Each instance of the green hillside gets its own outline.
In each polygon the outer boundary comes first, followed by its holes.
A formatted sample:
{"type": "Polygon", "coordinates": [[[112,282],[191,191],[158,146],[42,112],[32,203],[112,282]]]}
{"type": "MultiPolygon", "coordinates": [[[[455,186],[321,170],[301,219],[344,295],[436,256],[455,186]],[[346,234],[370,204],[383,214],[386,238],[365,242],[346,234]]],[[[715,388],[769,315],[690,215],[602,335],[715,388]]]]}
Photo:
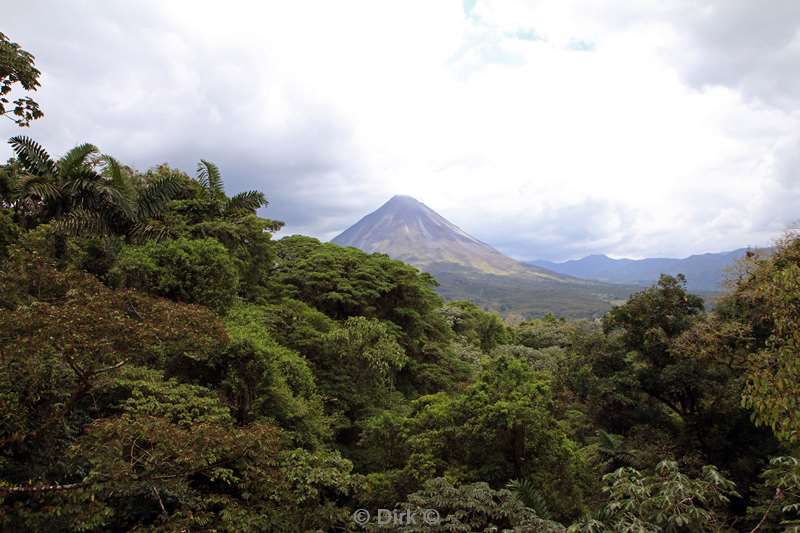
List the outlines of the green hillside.
{"type": "Polygon", "coordinates": [[[594,318],[602,316],[614,305],[622,303],[637,287],[559,279],[543,281],[533,280],[523,275],[494,275],[466,268],[460,268],[451,264],[435,264],[427,268],[439,284],[437,291],[446,300],[469,300],[488,310],[495,311],[513,321],[540,317],[549,314],[571,318],[594,318]]]}

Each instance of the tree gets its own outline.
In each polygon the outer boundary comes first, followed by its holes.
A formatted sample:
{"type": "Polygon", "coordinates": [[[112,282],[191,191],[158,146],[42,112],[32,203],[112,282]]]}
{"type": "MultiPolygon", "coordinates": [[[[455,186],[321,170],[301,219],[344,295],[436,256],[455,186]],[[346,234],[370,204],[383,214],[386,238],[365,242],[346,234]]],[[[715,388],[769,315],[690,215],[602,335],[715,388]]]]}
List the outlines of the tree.
{"type": "Polygon", "coordinates": [[[547,314],[543,318],[530,320],[521,323],[515,329],[515,335],[518,343],[528,347],[537,349],[550,347],[554,346],[559,347],[565,347],[570,345],[573,331],[575,327],[575,323],[571,323],[562,318],[558,318],[551,314],[547,314]]]}
{"type": "Polygon", "coordinates": [[[671,350],[671,342],[690,327],[703,309],[702,299],[685,291],[685,276],[679,274],[676,278],[663,274],[656,286],[633,295],[625,304],[612,309],[604,319],[604,329],[608,332],[619,331],[624,349],[633,354],[636,360],[634,370],[640,389],[684,419],[698,413],[702,391],[696,381],[696,367],[691,360],[680,360],[671,350]]]}
{"type": "Polygon", "coordinates": [[[225,326],[233,341],[229,348],[217,356],[209,367],[207,382],[220,391],[234,407],[239,419],[243,421],[271,418],[277,420],[294,443],[298,445],[317,446],[330,440],[332,430],[330,417],[324,413],[322,393],[318,389],[316,377],[308,360],[290,348],[277,343],[265,326],[271,313],[268,307],[251,304],[239,303],[232,308],[225,317],[225,326]]]}
{"type": "Polygon", "coordinates": [[[35,68],[33,55],[21,48],[19,44],[11,41],[7,36],[0,32],[0,116],[4,116],[15,122],[18,126],[25,127],[29,126],[31,121],[41,118],[43,114],[38,105],[31,97],[20,97],[12,101],[10,99],[14,84],[19,84],[26,91],[36,91],[40,85],[39,81],[40,71],[35,68]]]}
{"type": "Polygon", "coordinates": [[[762,474],[763,485],[759,488],[761,493],[754,506],[748,509],[749,518],[755,526],[751,531],[776,531],[781,530],[795,533],[800,530],[800,461],[796,457],[786,456],[774,457],[762,474]]]}
{"type": "Polygon", "coordinates": [[[358,422],[367,416],[398,402],[401,397],[396,388],[397,376],[408,360],[403,348],[398,344],[396,330],[390,323],[363,317],[351,317],[333,327],[321,337],[321,353],[313,361],[320,389],[324,396],[327,409],[338,419],[335,435],[337,443],[346,447],[352,446],[359,436],[358,422]]]}
{"type": "Polygon", "coordinates": [[[168,205],[168,209],[160,214],[158,223],[153,223],[166,236],[176,239],[182,237],[194,239],[213,238],[223,244],[231,253],[239,274],[240,296],[250,301],[262,304],[270,300],[271,269],[274,262],[274,249],[270,233],[277,231],[283,226],[282,222],[259,217],[256,210],[269,204],[263,193],[256,191],[247,191],[228,197],[224,190],[224,185],[219,168],[209,161],[201,160],[197,168],[196,176],[192,179],[183,173],[162,165],[150,171],[145,175],[157,179],[172,177],[182,182],[182,189],[176,200],[168,205]]]}
{"type": "Polygon", "coordinates": [[[13,221],[12,215],[11,211],[0,207],[0,264],[8,256],[7,248],[16,241],[20,233],[20,229],[13,221]]]}
{"type": "Polygon", "coordinates": [[[151,241],[139,246],[127,246],[121,251],[116,264],[109,274],[113,285],[139,289],[181,302],[205,305],[223,314],[233,303],[238,287],[238,277],[234,263],[227,250],[215,239],[190,240],[183,238],[158,242],[151,241]]]}
{"type": "Polygon", "coordinates": [[[603,477],[607,484],[604,490],[608,496],[608,501],[601,513],[602,519],[607,525],[609,531],[633,531],[645,533],[670,532],[713,532],[728,531],[725,511],[731,497],[738,496],[734,484],[712,466],[703,467],[701,476],[693,479],[680,471],[675,461],[663,461],[656,466],[653,475],[646,475],[632,468],[622,468],[603,477]]]}
{"type": "Polygon", "coordinates": [[[800,325],[800,307],[798,300],[800,281],[800,235],[789,234],[779,243],[771,256],[762,258],[755,256],[749,258],[749,269],[738,282],[730,303],[750,326],[756,344],[747,361],[747,386],[743,395],[744,405],[752,409],[756,423],[770,427],[778,438],[788,443],[800,443],[800,325]]]}
{"type": "Polygon", "coordinates": [[[508,329],[498,314],[483,311],[475,304],[465,301],[457,301],[446,304],[443,311],[452,328],[458,335],[462,336],[469,342],[478,346],[486,353],[490,352],[497,346],[508,341],[508,329]]]}
{"type": "MultiPolygon", "coordinates": [[[[752,343],[750,328],[725,316],[725,303],[712,313],[702,314],[702,302],[699,297],[686,293],[684,279],[663,276],[657,286],[633,295],[627,303],[612,310],[604,319],[604,328],[620,345],[596,360],[597,389],[603,399],[595,403],[597,419],[605,430],[623,435],[630,446],[637,451],[637,464],[649,464],[668,456],[679,457],[689,464],[714,464],[725,471],[739,486],[747,487],[754,483],[768,456],[780,452],[769,432],[757,429],[750,419],[752,413],[742,408],[741,400],[744,389],[744,362],[752,343]]],[[[742,496],[750,497],[745,488],[742,496]]]]}
{"type": "Polygon", "coordinates": [[[485,481],[494,486],[502,486],[512,479],[526,479],[538,486],[554,516],[563,518],[577,516],[583,508],[581,470],[581,462],[574,452],[574,445],[558,425],[546,376],[532,371],[524,361],[512,357],[502,356],[486,361],[478,380],[459,394],[439,393],[420,397],[411,402],[411,411],[404,421],[398,422],[384,416],[367,423],[368,431],[363,442],[381,437],[380,425],[388,423],[402,428],[403,448],[394,450],[394,455],[405,460],[399,480],[406,485],[410,479],[422,482],[434,475],[469,482],[485,481]]]}
{"type": "Polygon", "coordinates": [[[178,191],[180,184],[174,177],[168,176],[136,186],[130,174],[114,158],[101,154],[97,147],[88,143],[76,146],[55,162],[38,143],[27,137],[21,136],[9,140],[20,164],[14,182],[13,208],[25,227],[33,227],[41,223],[52,222],[55,230],[62,234],[104,235],[115,234],[131,238],[153,236],[153,230],[146,222],[162,211],[167,203],[178,191]]]}
{"type": "Polygon", "coordinates": [[[64,470],[63,477],[45,480],[38,479],[10,485],[0,482],[0,523],[5,529],[73,531],[78,530],[105,530],[126,531],[136,527],[169,530],[204,528],[228,530],[269,530],[281,517],[280,506],[275,504],[274,488],[283,482],[277,462],[280,438],[280,430],[268,423],[256,423],[243,427],[235,427],[227,409],[211,390],[164,380],[155,372],[130,368],[94,392],[108,404],[109,416],[86,420],[81,432],[73,438],[58,462],[64,470]]]}
{"type": "Polygon", "coordinates": [[[435,282],[431,276],[420,272],[415,268],[381,254],[367,254],[354,248],[345,248],[304,236],[285,237],[276,243],[276,264],[273,273],[273,280],[282,286],[283,295],[303,301],[334,319],[340,320],[353,316],[362,316],[391,322],[400,328],[399,342],[409,354],[418,354],[441,347],[444,341],[449,340],[447,324],[439,311],[442,299],[434,292],[435,282]]]}

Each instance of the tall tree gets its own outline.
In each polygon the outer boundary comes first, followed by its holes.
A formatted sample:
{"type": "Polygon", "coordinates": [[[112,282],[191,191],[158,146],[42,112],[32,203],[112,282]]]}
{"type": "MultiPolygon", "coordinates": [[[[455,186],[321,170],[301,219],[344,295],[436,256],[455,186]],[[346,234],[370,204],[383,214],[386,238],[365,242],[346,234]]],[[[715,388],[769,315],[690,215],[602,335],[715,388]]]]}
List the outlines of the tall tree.
{"type": "Polygon", "coordinates": [[[684,419],[697,413],[701,394],[694,381],[695,369],[691,362],[679,359],[671,350],[671,342],[690,327],[703,309],[702,299],[685,291],[686,278],[680,274],[676,277],[662,275],[657,285],[632,296],[626,304],[613,308],[604,319],[604,327],[607,332],[620,332],[624,348],[634,355],[634,371],[641,390],[670,409],[684,419]]]}

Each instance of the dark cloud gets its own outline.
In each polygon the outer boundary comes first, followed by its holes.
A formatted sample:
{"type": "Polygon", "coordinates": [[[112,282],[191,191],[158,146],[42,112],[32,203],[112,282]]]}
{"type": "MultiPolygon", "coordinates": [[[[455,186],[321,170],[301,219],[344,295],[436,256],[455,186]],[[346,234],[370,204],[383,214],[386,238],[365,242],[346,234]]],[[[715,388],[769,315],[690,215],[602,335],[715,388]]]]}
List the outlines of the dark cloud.
{"type": "MultiPolygon", "coordinates": [[[[29,133],[56,155],[79,143],[91,142],[123,161],[142,169],[165,161],[192,173],[200,157],[218,163],[231,193],[254,188],[264,191],[272,203],[263,215],[288,222],[285,233],[307,233],[327,240],[401,190],[389,190],[402,170],[375,168],[363,138],[370,135],[358,111],[345,114],[325,82],[347,74],[336,70],[341,65],[365,69],[358,58],[342,58],[326,48],[329,43],[298,26],[292,41],[274,50],[268,38],[240,41],[229,21],[198,28],[187,23],[175,4],[149,0],[135,2],[74,0],[67,2],[28,0],[4,9],[2,30],[35,54],[44,76],[37,96],[47,116],[23,132],[9,122],[0,124],[0,137],[29,133]],[[317,69],[327,61],[334,65],[326,75],[305,77],[303,69],[317,69]],[[293,65],[292,47],[312,50],[293,65]],[[301,63],[317,53],[320,63],[301,63]]],[[[758,243],[741,242],[779,231],[798,218],[800,147],[796,136],[781,139],[769,117],[748,122],[742,126],[732,118],[734,134],[746,140],[748,136],[781,140],[765,160],[770,169],[760,178],[749,178],[740,167],[751,162],[723,161],[732,172],[716,171],[710,186],[702,183],[677,197],[688,209],[676,211],[674,227],[642,227],[648,215],[621,191],[620,201],[588,197],[543,203],[529,213],[509,205],[509,215],[484,219],[477,190],[474,209],[442,213],[479,238],[518,258],[562,259],[597,253],[633,255],[672,255],[758,243]],[[747,199],[726,184],[725,179],[761,179],[759,194],[747,199]]],[[[795,72],[800,60],[800,1],[774,0],[767,4],[746,0],[686,1],[644,7],[640,4],[592,6],[592,15],[611,33],[666,24],[677,39],[659,50],[671,69],[694,90],[723,86],[764,108],[785,115],[798,112],[800,79],[795,72]]],[[[466,46],[453,45],[449,75],[458,77],[461,67],[478,72],[502,72],[503,68],[522,70],[525,46],[536,46],[536,33],[485,32],[473,18],[464,19],[466,46]]],[[[409,168],[419,169],[429,160],[434,173],[464,172],[477,182],[493,167],[492,154],[483,154],[477,140],[474,149],[455,150],[438,158],[408,152],[409,168]]],[[[578,35],[571,41],[586,54],[570,54],[589,65],[593,54],[603,53],[604,39],[578,35]]],[[[480,111],[491,110],[505,94],[505,87],[498,93],[476,93],[486,100],[470,102],[480,111]]],[[[219,4],[219,12],[253,18],[258,8],[237,9],[219,4]]],[[[386,145],[405,137],[386,135],[394,124],[383,124],[386,145]]],[[[397,61],[405,58],[404,46],[388,48],[397,61]]],[[[469,119],[453,114],[466,127],[482,128],[469,119]]],[[[194,4],[182,4],[188,19],[194,4]]],[[[422,114],[419,129],[430,128],[422,114]]],[[[387,97],[386,108],[399,104],[387,97]]],[[[502,187],[500,180],[484,186],[502,187]]],[[[355,50],[371,46],[366,41],[355,50]]],[[[0,156],[11,154],[6,146],[0,156]]],[[[468,13],[475,2],[465,4],[468,13]]]]}
{"type": "Polygon", "coordinates": [[[716,0],[709,2],[689,2],[686,9],[678,10],[671,18],[672,26],[685,41],[681,46],[668,53],[677,67],[691,84],[700,87],[719,85],[741,90],[746,96],[760,100],[767,104],[795,110],[800,99],[800,78],[796,73],[800,60],[800,3],[795,0],[773,0],[766,2],[747,0],[716,0]]]}
{"type": "Polygon", "coordinates": [[[359,172],[347,124],[315,96],[272,68],[262,50],[247,50],[183,30],[159,13],[158,2],[33,2],[4,15],[3,30],[37,56],[37,65],[43,73],[42,88],[36,95],[47,116],[24,132],[8,124],[0,125],[0,135],[7,137],[22,133],[36,138],[56,156],[80,142],[91,142],[125,162],[142,169],[165,161],[192,173],[200,157],[219,164],[230,192],[256,188],[264,191],[272,202],[265,215],[287,221],[291,228],[326,231],[318,222],[336,212],[338,186],[359,172]],[[272,115],[282,117],[271,125],[272,115]]]}

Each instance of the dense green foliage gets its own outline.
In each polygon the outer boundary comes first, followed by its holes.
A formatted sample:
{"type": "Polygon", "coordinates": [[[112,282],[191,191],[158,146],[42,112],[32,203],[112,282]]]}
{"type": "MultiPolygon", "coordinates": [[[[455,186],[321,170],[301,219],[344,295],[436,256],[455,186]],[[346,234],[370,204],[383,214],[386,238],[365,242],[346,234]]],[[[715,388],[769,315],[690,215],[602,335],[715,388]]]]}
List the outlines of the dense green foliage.
{"type": "Polygon", "coordinates": [[[178,301],[205,305],[219,312],[223,312],[231,306],[237,293],[238,276],[232,259],[223,245],[215,239],[188,240],[182,239],[159,242],[149,242],[143,245],[125,247],[121,252],[113,268],[109,273],[109,278],[116,285],[134,288],[178,301]]]}
{"type": "Polygon", "coordinates": [[[435,509],[437,524],[396,520],[382,527],[399,531],[689,532],[782,531],[797,527],[800,513],[798,352],[800,348],[800,237],[788,235],[771,257],[747,257],[735,286],[711,311],[685,289],[685,279],[666,276],[596,320],[567,320],[550,315],[511,326],[471,302],[442,302],[434,278],[400,262],[300,236],[271,239],[282,224],[257,215],[267,198],[254,191],[227,196],[218,167],[202,160],[194,178],[164,165],[140,173],[85,144],[54,161],[31,139],[14,138],[15,157],[0,172],[0,529],[18,531],[268,531],[361,530],[358,511],[394,510],[400,516],[430,517],[435,509]]]}

